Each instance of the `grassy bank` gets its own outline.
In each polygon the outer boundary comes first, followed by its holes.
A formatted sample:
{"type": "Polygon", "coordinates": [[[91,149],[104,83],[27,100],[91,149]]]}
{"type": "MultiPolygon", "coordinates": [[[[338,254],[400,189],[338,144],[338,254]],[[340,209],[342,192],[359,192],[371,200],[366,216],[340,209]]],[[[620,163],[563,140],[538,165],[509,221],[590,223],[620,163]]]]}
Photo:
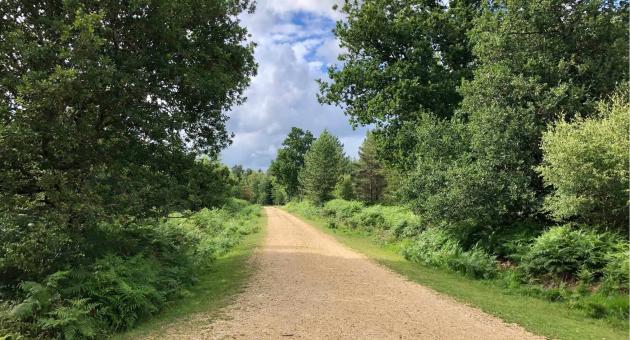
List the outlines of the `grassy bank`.
{"type": "Polygon", "coordinates": [[[253,272],[253,268],[246,263],[254,251],[262,242],[265,232],[263,228],[266,222],[266,216],[262,215],[255,222],[258,231],[254,233],[244,236],[241,242],[225,254],[216,259],[215,263],[211,266],[208,272],[200,276],[199,280],[187,293],[183,298],[175,302],[158,315],[148,320],[129,332],[115,335],[112,339],[123,340],[127,339],[152,338],[159,336],[165,329],[173,326],[178,323],[184,323],[188,326],[194,326],[200,322],[205,322],[212,317],[222,308],[228,305],[238,293],[242,291],[247,280],[253,272]]]}
{"type": "Polygon", "coordinates": [[[496,285],[490,280],[473,280],[461,275],[407,261],[400,253],[400,246],[396,244],[383,244],[376,241],[373,236],[363,231],[343,229],[326,229],[326,220],[316,217],[306,217],[297,213],[299,217],[331,235],[344,244],[364,254],[395,271],[418,283],[450,296],[464,303],[477,307],[490,314],[495,315],[510,323],[517,323],[533,333],[559,339],[628,339],[628,327],[624,324],[612,324],[606,321],[589,318],[578,311],[567,308],[564,304],[550,302],[537,298],[512,293],[496,285]]]}

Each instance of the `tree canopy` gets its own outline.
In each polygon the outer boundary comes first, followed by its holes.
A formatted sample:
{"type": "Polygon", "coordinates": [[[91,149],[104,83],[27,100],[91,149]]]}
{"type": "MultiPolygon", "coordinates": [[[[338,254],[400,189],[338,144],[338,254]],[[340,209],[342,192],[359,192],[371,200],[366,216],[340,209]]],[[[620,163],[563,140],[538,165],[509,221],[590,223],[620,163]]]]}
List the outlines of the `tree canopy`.
{"type": "Polygon", "coordinates": [[[304,158],[306,153],[315,139],[310,131],[304,131],[299,128],[293,127],[283,143],[283,147],[279,149],[275,160],[273,160],[270,166],[270,173],[275,176],[279,184],[283,186],[290,199],[297,196],[299,192],[298,174],[304,165],[304,158]]]}
{"type": "Polygon", "coordinates": [[[11,252],[20,262],[2,262],[0,269],[3,277],[7,270],[31,276],[54,270],[57,262],[85,258],[84,241],[92,227],[101,221],[124,215],[136,217],[163,216],[176,209],[190,208],[186,187],[204,187],[189,182],[191,171],[214,171],[195,160],[198,155],[207,154],[212,158],[231,141],[225,126],[226,116],[223,112],[243,101],[242,93],[257,70],[247,30],[240,25],[238,14],[250,8],[248,2],[202,1],[26,1],[9,0],[0,2],[0,169],[0,223],[16,232],[2,232],[0,256],[11,252]],[[19,253],[9,245],[24,244],[19,253]],[[37,268],[29,268],[25,263],[40,264],[37,268]]]}
{"type": "Polygon", "coordinates": [[[299,174],[299,181],[304,197],[317,203],[322,203],[332,198],[335,187],[341,176],[346,161],[342,145],[336,137],[332,135],[326,130],[324,130],[306,153],[304,166],[299,174]]]}

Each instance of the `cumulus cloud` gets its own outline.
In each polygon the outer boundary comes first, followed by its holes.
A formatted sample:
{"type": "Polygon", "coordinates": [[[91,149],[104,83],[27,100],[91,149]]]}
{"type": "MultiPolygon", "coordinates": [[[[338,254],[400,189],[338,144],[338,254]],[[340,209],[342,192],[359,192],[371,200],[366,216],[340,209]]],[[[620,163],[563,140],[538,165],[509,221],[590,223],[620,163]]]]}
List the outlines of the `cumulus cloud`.
{"type": "Polygon", "coordinates": [[[331,31],[339,14],[331,9],[335,1],[287,0],[258,2],[257,10],[254,14],[242,16],[242,21],[252,35],[252,40],[258,43],[255,54],[259,67],[258,75],[253,79],[250,87],[246,92],[247,102],[229,112],[228,129],[235,133],[233,144],[222,153],[222,160],[229,165],[241,164],[246,167],[257,169],[266,169],[275,155],[283,140],[293,126],[312,131],[316,135],[325,129],[338,136],[344,145],[347,154],[355,158],[358,148],[365,135],[365,129],[352,130],[347,118],[339,108],[319,105],[316,98],[318,90],[316,79],[326,78],[325,68],[330,65],[336,63],[337,54],[341,51],[331,31]]]}

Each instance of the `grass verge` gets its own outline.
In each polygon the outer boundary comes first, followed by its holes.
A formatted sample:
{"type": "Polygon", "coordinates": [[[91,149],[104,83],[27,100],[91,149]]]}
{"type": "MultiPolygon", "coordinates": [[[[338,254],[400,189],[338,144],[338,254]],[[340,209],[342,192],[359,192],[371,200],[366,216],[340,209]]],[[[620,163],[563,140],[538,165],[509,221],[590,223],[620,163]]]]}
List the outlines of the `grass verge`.
{"type": "Polygon", "coordinates": [[[344,229],[330,229],[325,227],[325,223],[322,219],[310,218],[291,212],[300,218],[335,238],[342,243],[415,282],[439,292],[450,296],[463,303],[473,306],[498,317],[509,323],[516,323],[533,333],[541,335],[554,339],[574,339],[578,340],[593,339],[628,339],[628,325],[612,325],[607,322],[586,317],[578,311],[569,309],[566,305],[546,301],[536,298],[515,294],[511,294],[505,290],[492,284],[492,281],[472,280],[461,275],[411,262],[403,258],[397,245],[386,245],[375,243],[373,236],[361,232],[344,229]]]}
{"type": "Polygon", "coordinates": [[[111,339],[122,340],[148,338],[157,338],[163,330],[179,322],[185,322],[189,326],[194,326],[196,321],[207,322],[208,318],[215,316],[218,311],[229,304],[239,292],[241,292],[254,269],[246,264],[253,252],[261,243],[265,234],[264,226],[266,221],[266,217],[264,213],[255,222],[259,228],[257,232],[244,236],[240,243],[217,259],[208,272],[200,276],[198,282],[188,290],[186,296],[175,302],[160,313],[142,323],[135,328],[127,332],[113,335],[111,339]],[[193,316],[203,314],[204,318],[195,318],[193,316]]]}

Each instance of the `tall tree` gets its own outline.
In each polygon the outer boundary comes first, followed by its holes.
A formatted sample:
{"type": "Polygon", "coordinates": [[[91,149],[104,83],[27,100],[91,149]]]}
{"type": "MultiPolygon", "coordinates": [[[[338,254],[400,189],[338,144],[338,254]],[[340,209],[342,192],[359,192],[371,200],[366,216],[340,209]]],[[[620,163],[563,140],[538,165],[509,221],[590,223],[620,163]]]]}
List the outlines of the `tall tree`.
{"type": "Polygon", "coordinates": [[[458,118],[445,122],[433,122],[434,129],[416,128],[427,138],[420,138],[416,149],[420,158],[409,177],[413,183],[407,194],[417,211],[430,214],[433,222],[460,225],[483,226],[487,232],[524,218],[542,218],[539,213],[546,190],[534,169],[543,159],[540,144],[543,131],[562,113],[570,120],[577,116],[590,116],[595,112],[598,101],[611,93],[618,84],[628,79],[628,54],[623,50],[628,44],[628,3],[596,0],[584,1],[542,1],[506,0],[488,3],[469,34],[478,61],[473,80],[464,81],[461,87],[463,99],[458,118]]]}
{"type": "Polygon", "coordinates": [[[367,0],[363,1],[346,1],[340,10],[348,19],[337,23],[334,32],[345,52],[339,55],[342,67],[333,66],[329,70],[330,82],[321,81],[320,102],[342,106],[354,125],[375,125],[374,132],[383,158],[404,169],[413,167],[415,154],[410,152],[416,143],[413,127],[417,124],[421,112],[427,112],[438,117],[446,118],[451,116],[461,100],[461,95],[456,91],[462,80],[471,78],[474,65],[474,59],[467,33],[479,11],[480,0],[453,0],[446,5],[440,0],[412,0],[408,1],[367,0]]]}
{"type": "Polygon", "coordinates": [[[299,174],[299,182],[303,193],[306,198],[318,203],[322,203],[332,198],[332,194],[342,174],[345,158],[342,145],[336,137],[332,135],[325,129],[314,143],[306,154],[304,166],[299,174]]]}
{"type": "Polygon", "coordinates": [[[299,186],[298,175],[304,164],[304,157],[314,140],[313,134],[309,131],[304,131],[299,128],[293,127],[283,143],[283,147],[278,150],[277,156],[270,166],[270,172],[284,188],[290,199],[296,197],[299,192],[299,186]]]}
{"type": "Polygon", "coordinates": [[[172,209],[181,207],[181,186],[187,184],[186,172],[195,166],[195,156],[204,153],[214,156],[231,141],[225,127],[226,116],[223,112],[243,101],[242,93],[256,69],[252,44],[247,41],[248,33],[240,24],[238,15],[249,8],[247,1],[114,1],[8,0],[0,2],[0,212],[3,231],[0,240],[0,257],[11,254],[12,259],[0,263],[0,276],[4,277],[5,270],[33,277],[55,269],[59,261],[68,262],[85,258],[85,239],[94,225],[119,215],[140,217],[165,215],[172,209]],[[27,263],[37,267],[26,268],[27,263]]]}
{"type": "Polygon", "coordinates": [[[376,146],[373,133],[368,133],[364,141],[359,150],[359,158],[353,178],[354,184],[354,189],[357,197],[364,202],[372,204],[381,201],[386,186],[385,173],[381,162],[378,158],[376,146]]]}

